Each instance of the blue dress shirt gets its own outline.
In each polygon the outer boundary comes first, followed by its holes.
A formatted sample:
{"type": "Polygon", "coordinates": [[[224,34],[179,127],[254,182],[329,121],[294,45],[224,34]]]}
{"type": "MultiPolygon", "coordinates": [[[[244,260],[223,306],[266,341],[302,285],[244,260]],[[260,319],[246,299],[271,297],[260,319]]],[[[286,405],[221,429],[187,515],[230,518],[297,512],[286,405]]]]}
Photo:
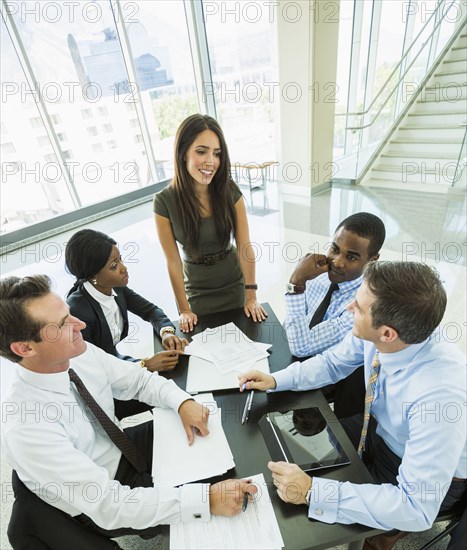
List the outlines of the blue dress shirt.
{"type": "MultiPolygon", "coordinates": [[[[309,517],[328,523],[358,523],[385,530],[394,528],[406,531],[421,531],[431,527],[453,477],[467,479],[466,416],[466,373],[465,358],[455,345],[439,341],[439,334],[434,334],[427,340],[394,353],[380,353],[381,371],[376,385],[372,413],[378,422],[377,433],[394,453],[402,458],[397,478],[398,484],[357,484],[314,477],[309,509],[309,517]]],[[[372,360],[376,350],[374,344],[357,338],[350,332],[339,345],[302,363],[297,362],[273,375],[277,383],[276,391],[291,390],[305,390],[322,387],[348,376],[355,368],[364,363],[366,381],[368,381],[372,360]]]]}
{"type": "Polygon", "coordinates": [[[301,294],[285,294],[286,315],[284,325],[292,354],[298,357],[306,357],[320,353],[341,341],[353,325],[353,315],[346,310],[346,305],[354,300],[357,290],[362,285],[363,276],[348,282],[339,283],[339,289],[332,294],[331,301],[322,322],[317,325],[310,330],[309,325],[316,310],[324,298],[331,283],[326,272],[314,279],[307,281],[305,292],[301,294]]]}

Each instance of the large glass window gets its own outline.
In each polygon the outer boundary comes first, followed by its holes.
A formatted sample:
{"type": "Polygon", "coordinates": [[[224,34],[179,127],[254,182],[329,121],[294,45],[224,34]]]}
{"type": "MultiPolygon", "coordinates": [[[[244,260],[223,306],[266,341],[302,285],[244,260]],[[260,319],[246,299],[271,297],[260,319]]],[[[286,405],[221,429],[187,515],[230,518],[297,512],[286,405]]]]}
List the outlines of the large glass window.
{"type": "MultiPolygon", "coordinates": [[[[181,122],[188,116],[199,111],[199,107],[183,2],[179,0],[159,0],[155,2],[139,1],[122,2],[122,13],[129,13],[125,6],[136,11],[138,20],[126,18],[125,24],[136,74],[137,83],[146,117],[159,180],[173,177],[173,144],[176,131],[181,122]]],[[[138,128],[138,120],[133,116],[130,120],[130,127],[138,128]]],[[[135,135],[136,140],[143,139],[135,135]]]]}
{"type": "Polygon", "coordinates": [[[1,113],[1,125],[0,206],[1,210],[0,233],[6,233],[72,210],[74,206],[42,120],[39,114],[34,94],[28,93],[29,88],[3,21],[1,19],[1,60],[0,83],[2,92],[1,113]]]}
{"type": "Polygon", "coordinates": [[[232,162],[261,162],[269,160],[276,160],[275,115],[281,92],[277,76],[277,59],[274,21],[268,3],[254,2],[247,3],[229,0],[220,3],[204,1],[204,13],[213,83],[206,86],[205,92],[214,95],[218,119],[224,130],[232,162]]]}
{"type": "MultiPolygon", "coordinates": [[[[351,62],[352,44],[353,14],[353,2],[350,1],[340,2],[339,11],[339,29],[338,52],[338,61],[336,81],[336,114],[343,115],[349,108],[349,82],[351,62]]],[[[334,132],[334,157],[338,158],[344,154],[345,148],[346,133],[345,128],[347,122],[345,116],[336,116],[334,132]]]]}
{"type": "Polygon", "coordinates": [[[68,170],[83,206],[95,203],[127,192],[147,184],[150,180],[147,157],[144,144],[133,138],[142,131],[131,127],[126,105],[137,100],[128,79],[120,44],[109,2],[72,3],[68,2],[41,3],[32,1],[20,2],[21,8],[14,15],[14,20],[30,61],[41,94],[56,132],[67,135],[67,142],[63,144],[62,153],[68,170]],[[110,150],[105,144],[113,136],[118,146],[110,150]]]}
{"type": "Polygon", "coordinates": [[[378,110],[382,109],[381,113],[369,129],[366,140],[370,145],[376,141],[379,141],[392,120],[396,103],[397,94],[392,92],[397,85],[401,71],[396,71],[391,78],[391,74],[400,61],[402,57],[406,24],[403,14],[404,3],[386,1],[382,3],[377,40],[377,47],[375,53],[374,67],[370,91],[366,96],[365,106],[371,105],[373,101],[375,108],[370,111],[370,121],[373,120],[378,110]]]}
{"type": "Polygon", "coordinates": [[[2,104],[2,216],[5,232],[69,211],[76,207],[90,205],[169,178],[173,175],[173,143],[176,130],[182,120],[199,109],[183,0],[134,1],[118,0],[93,0],[89,2],[41,2],[28,1],[4,3],[6,20],[11,15],[19,37],[19,59],[6,30],[2,28],[2,93],[14,87],[17,93],[8,93],[2,104]],[[41,175],[29,184],[28,193],[21,193],[17,184],[23,177],[20,168],[28,168],[26,162],[34,164],[41,175]],[[53,182],[43,176],[53,165],[64,173],[53,182]],[[47,118],[56,138],[54,150],[44,123],[47,118]],[[20,62],[23,57],[29,62],[28,78],[21,72],[20,62]],[[38,109],[39,95],[43,98],[42,111],[38,109]],[[21,197],[24,209],[18,209],[16,204],[21,197]],[[68,188],[76,191],[74,203],[68,188]],[[24,196],[31,197],[28,208],[24,196]]]}
{"type": "Polygon", "coordinates": [[[429,0],[422,2],[415,0],[348,0],[340,4],[338,83],[338,104],[336,111],[334,154],[340,165],[340,177],[358,179],[362,170],[396,118],[419,89],[420,84],[442,49],[457,27],[463,15],[462,5],[459,0],[429,0]],[[346,112],[342,107],[346,103],[346,112]]]}

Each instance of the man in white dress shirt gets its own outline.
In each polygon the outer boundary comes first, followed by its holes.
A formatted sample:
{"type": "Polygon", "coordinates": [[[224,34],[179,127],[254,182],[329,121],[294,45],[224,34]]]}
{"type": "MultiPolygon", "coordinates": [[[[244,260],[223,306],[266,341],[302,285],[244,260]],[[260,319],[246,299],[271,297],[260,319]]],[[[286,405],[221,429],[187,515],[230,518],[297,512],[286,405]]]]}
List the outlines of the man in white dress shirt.
{"type": "MultiPolygon", "coordinates": [[[[84,341],[81,334],[85,324],[71,315],[65,302],[50,289],[50,280],[46,275],[23,277],[9,277],[0,281],[0,354],[17,364],[15,376],[3,403],[3,451],[9,463],[25,486],[42,500],[58,509],[83,525],[109,537],[130,533],[151,535],[154,526],[185,521],[208,521],[211,515],[233,515],[241,511],[244,492],[256,493],[255,487],[242,480],[229,480],[216,485],[192,484],[176,488],[153,488],[150,473],[152,462],[152,440],[143,442],[148,471],[142,473],[135,470],[89,410],[70,377],[74,371],[102,410],[115,422],[113,399],[138,399],[154,406],[171,408],[178,412],[187,434],[187,444],[193,444],[195,437],[208,435],[208,411],[172,382],[133,363],[121,360],[84,341]]],[[[152,436],[152,421],[137,431],[136,439],[152,436]]]]}

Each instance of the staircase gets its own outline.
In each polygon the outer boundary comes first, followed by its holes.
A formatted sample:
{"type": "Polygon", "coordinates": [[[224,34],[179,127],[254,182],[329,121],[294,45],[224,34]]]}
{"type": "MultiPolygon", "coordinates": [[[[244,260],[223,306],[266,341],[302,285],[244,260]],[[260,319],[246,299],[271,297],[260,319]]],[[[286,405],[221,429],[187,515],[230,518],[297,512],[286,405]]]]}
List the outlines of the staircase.
{"type": "MultiPolygon", "coordinates": [[[[467,115],[467,32],[463,31],[455,42],[404,118],[398,128],[392,135],[371,169],[363,179],[362,185],[442,192],[452,188],[465,188],[466,170],[460,166],[456,173],[460,150],[465,136],[467,115]]],[[[461,164],[465,163],[465,141],[464,151],[461,157],[461,164]]]]}

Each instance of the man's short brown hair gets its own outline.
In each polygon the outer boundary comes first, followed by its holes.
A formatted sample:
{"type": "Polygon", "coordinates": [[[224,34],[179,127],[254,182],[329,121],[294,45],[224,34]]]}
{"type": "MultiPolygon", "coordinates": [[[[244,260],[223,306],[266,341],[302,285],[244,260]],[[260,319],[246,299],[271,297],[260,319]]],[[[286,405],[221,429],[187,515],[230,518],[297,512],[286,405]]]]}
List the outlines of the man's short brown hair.
{"type": "Polygon", "coordinates": [[[40,332],[45,324],[31,318],[27,311],[27,304],[31,301],[47,295],[51,290],[51,282],[48,276],[44,275],[21,277],[11,276],[0,280],[0,355],[16,363],[23,359],[10,349],[13,342],[28,341],[41,342],[40,332]]]}
{"type": "Polygon", "coordinates": [[[367,264],[364,273],[364,279],[369,289],[376,298],[371,307],[372,325],[375,330],[384,324],[396,330],[401,340],[407,344],[413,344],[420,343],[427,339],[439,325],[445,312],[447,300],[445,290],[436,270],[423,263],[413,262],[402,262],[378,261],[367,264]]]}

